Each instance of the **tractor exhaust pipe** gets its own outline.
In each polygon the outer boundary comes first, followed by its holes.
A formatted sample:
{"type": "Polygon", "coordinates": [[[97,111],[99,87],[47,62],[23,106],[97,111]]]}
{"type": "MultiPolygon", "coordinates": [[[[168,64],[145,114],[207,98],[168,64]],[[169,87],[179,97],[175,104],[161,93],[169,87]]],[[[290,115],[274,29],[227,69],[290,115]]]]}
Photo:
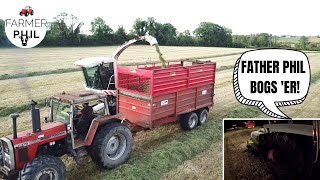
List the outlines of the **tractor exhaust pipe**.
{"type": "Polygon", "coordinates": [[[18,113],[14,113],[10,115],[12,119],[13,127],[13,139],[16,139],[17,137],[17,126],[16,121],[18,116],[19,118],[19,114],[18,113]]]}
{"type": "Polygon", "coordinates": [[[33,100],[32,100],[31,105],[32,107],[31,111],[32,125],[33,133],[40,132],[41,130],[40,116],[40,112],[38,108],[36,108],[37,103],[33,100]]]}

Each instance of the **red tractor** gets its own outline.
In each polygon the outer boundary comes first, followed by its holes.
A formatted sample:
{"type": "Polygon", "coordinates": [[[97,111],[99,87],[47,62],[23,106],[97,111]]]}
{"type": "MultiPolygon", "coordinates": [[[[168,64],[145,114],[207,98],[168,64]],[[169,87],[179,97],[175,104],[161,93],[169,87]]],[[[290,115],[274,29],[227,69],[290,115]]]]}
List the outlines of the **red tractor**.
{"type": "Polygon", "coordinates": [[[25,8],[20,11],[20,16],[24,16],[23,15],[27,17],[30,13],[31,17],[34,13],[34,12],[31,6],[26,6],[25,8]]]}
{"type": "Polygon", "coordinates": [[[59,157],[66,154],[72,156],[78,164],[82,165],[86,164],[90,157],[98,166],[105,168],[113,168],[123,163],[128,159],[132,149],[134,132],[150,129],[166,123],[179,121],[183,130],[191,130],[207,122],[209,107],[213,106],[215,74],[216,64],[211,62],[191,62],[187,65],[182,61],[177,64],[169,64],[165,69],[155,64],[141,67],[117,66],[117,59],[122,51],[128,47],[131,43],[142,40],[146,40],[146,36],[129,42],[119,48],[112,58],[87,58],[76,62],[77,65],[82,67],[86,84],[87,91],[75,93],[63,93],[52,96],[47,103],[50,108],[49,117],[45,118],[45,122],[41,127],[39,110],[36,106],[36,102],[32,101],[31,106],[32,129],[17,133],[16,122],[18,114],[12,114],[13,126],[13,134],[1,138],[0,149],[0,173],[10,177],[19,175],[19,179],[65,179],[66,173],[65,166],[59,157]],[[85,113],[90,123],[82,124],[85,113]]]}

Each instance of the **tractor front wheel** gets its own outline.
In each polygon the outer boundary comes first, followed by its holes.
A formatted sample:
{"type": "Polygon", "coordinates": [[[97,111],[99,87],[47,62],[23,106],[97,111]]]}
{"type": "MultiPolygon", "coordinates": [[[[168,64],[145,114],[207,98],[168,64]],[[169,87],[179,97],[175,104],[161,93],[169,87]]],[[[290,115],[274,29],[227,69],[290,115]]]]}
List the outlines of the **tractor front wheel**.
{"type": "Polygon", "coordinates": [[[39,156],[26,165],[25,166],[20,172],[20,178],[18,179],[25,180],[31,180],[29,179],[36,180],[43,180],[41,179],[50,180],[64,180],[66,176],[66,168],[64,164],[58,157],[52,156],[39,156]]]}
{"type": "Polygon", "coordinates": [[[106,125],[99,131],[97,133],[92,145],[90,154],[94,162],[101,167],[110,169],[115,167],[127,161],[130,155],[132,149],[133,143],[133,139],[132,134],[129,128],[123,124],[117,123],[111,123],[106,125]]]}
{"type": "Polygon", "coordinates": [[[33,15],[34,13],[33,9],[30,13],[30,15],[33,15]]]}

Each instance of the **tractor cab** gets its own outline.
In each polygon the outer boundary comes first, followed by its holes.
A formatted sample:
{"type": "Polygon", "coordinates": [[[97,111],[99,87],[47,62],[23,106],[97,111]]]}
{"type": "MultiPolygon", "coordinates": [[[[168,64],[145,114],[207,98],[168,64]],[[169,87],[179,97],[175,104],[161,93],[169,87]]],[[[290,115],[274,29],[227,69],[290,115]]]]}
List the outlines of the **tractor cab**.
{"type": "Polygon", "coordinates": [[[50,115],[47,121],[52,122],[61,122],[66,124],[68,130],[71,136],[71,141],[73,149],[75,149],[84,145],[86,136],[92,121],[96,118],[99,118],[103,116],[110,115],[109,108],[107,104],[106,95],[99,94],[91,92],[67,93],[63,92],[63,93],[53,96],[50,100],[50,115]],[[87,103],[92,110],[90,114],[86,114],[87,119],[82,119],[83,115],[83,105],[87,103]],[[86,133],[80,135],[80,129],[86,133]],[[81,123],[81,121],[86,121],[86,123],[81,123]],[[82,138],[76,138],[80,136],[82,138]]]}

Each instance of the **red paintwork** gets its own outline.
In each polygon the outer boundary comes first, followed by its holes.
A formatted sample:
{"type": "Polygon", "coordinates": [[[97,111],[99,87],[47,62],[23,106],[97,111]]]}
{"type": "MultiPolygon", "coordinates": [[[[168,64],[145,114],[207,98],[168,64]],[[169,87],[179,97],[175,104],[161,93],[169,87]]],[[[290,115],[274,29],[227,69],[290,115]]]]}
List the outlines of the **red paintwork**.
{"type": "Polygon", "coordinates": [[[247,124],[247,128],[251,129],[249,128],[255,128],[255,122],[253,121],[248,121],[247,124]]]}
{"type": "Polygon", "coordinates": [[[148,95],[154,95],[165,94],[169,92],[174,92],[196,86],[210,84],[214,83],[215,79],[215,74],[216,64],[211,62],[202,64],[197,64],[190,66],[184,66],[181,64],[170,65],[166,68],[161,68],[161,66],[157,66],[144,68],[139,68],[133,71],[130,67],[118,66],[117,71],[118,72],[117,87],[120,90],[128,90],[135,93],[139,94],[148,95]],[[149,91],[147,92],[142,89],[146,84],[149,84],[149,91]]]}
{"type": "Polygon", "coordinates": [[[85,142],[85,146],[90,146],[95,136],[95,134],[100,124],[99,122],[93,121],[88,132],[85,142]]]}
{"type": "Polygon", "coordinates": [[[24,10],[23,8],[21,11],[23,15],[27,12],[30,14],[33,10],[32,11],[32,7],[28,6],[26,6],[24,10]]]}
{"type": "Polygon", "coordinates": [[[197,64],[190,66],[184,67],[183,63],[171,65],[164,69],[160,66],[146,67],[133,70],[130,67],[118,66],[117,69],[118,76],[117,81],[117,115],[104,117],[93,121],[87,135],[85,145],[90,146],[93,140],[98,127],[108,122],[113,119],[126,120],[133,131],[136,132],[147,128],[151,128],[166,123],[176,121],[181,114],[187,113],[201,108],[213,106],[214,89],[216,64],[209,62],[202,64],[197,64]],[[124,91],[149,98],[149,100],[143,100],[119,93],[119,92],[124,91]],[[149,84],[149,91],[147,92],[142,90],[144,82],[149,84]],[[161,105],[162,100],[168,100],[168,104],[161,105]]]}
{"type": "Polygon", "coordinates": [[[14,146],[15,152],[15,157],[16,169],[20,170],[21,169],[22,169],[25,164],[29,162],[36,157],[37,149],[38,151],[38,146],[41,145],[54,141],[61,139],[66,138],[67,134],[66,129],[66,125],[63,123],[59,122],[55,122],[53,123],[49,123],[45,124],[41,127],[42,131],[36,133],[32,133],[32,130],[23,131],[18,133],[17,139],[13,139],[13,135],[8,135],[7,138],[11,139],[12,142],[14,146]],[[22,146],[21,142],[22,143],[26,143],[27,142],[31,142],[35,144],[29,144],[28,147],[28,160],[24,162],[20,162],[19,159],[19,154],[18,152],[19,148],[24,148],[27,146],[22,146]],[[60,132],[64,132],[60,136],[48,138],[48,137],[58,133],[60,132]],[[40,135],[44,135],[43,138],[38,138],[38,136],[42,136],[40,135]],[[21,147],[17,147],[17,145],[21,145],[21,147]]]}
{"type": "Polygon", "coordinates": [[[178,116],[204,107],[208,107],[213,105],[215,74],[216,64],[209,62],[210,63],[198,64],[185,67],[181,64],[169,66],[166,68],[162,68],[158,66],[143,68],[139,68],[133,72],[129,67],[118,66],[118,88],[120,92],[123,91],[130,92],[134,94],[143,95],[149,98],[149,100],[145,100],[118,93],[118,112],[122,114],[129,122],[133,123],[145,128],[152,128],[158,125],[177,120],[178,116]],[[149,83],[149,91],[143,91],[144,83],[149,83]]]}

